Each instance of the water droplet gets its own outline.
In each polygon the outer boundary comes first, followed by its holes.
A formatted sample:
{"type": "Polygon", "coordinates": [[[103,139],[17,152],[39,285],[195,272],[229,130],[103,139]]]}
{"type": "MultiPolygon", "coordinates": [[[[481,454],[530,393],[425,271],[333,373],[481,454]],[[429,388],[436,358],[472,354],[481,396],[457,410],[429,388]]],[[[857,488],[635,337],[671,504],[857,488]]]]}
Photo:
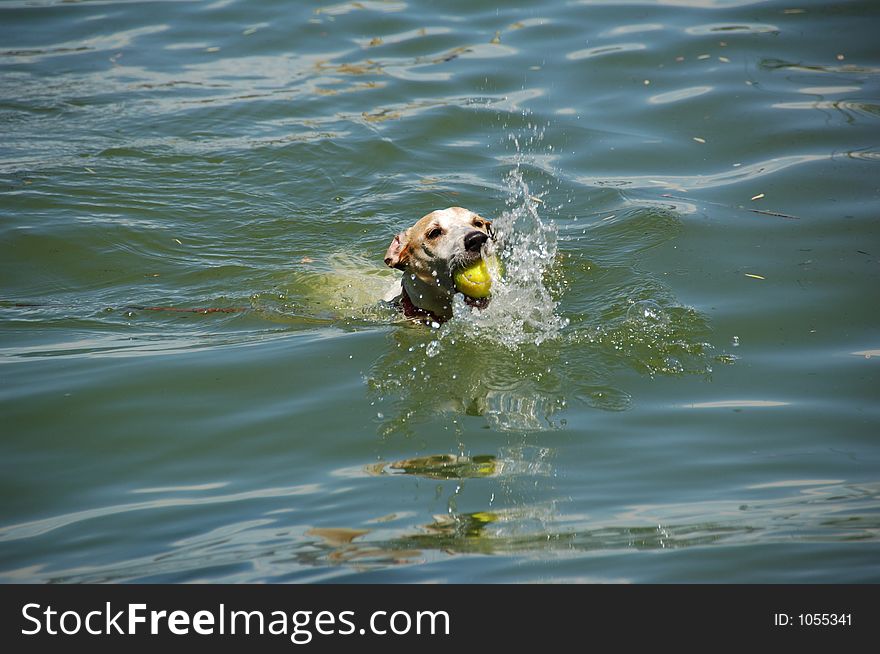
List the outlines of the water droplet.
{"type": "Polygon", "coordinates": [[[649,322],[658,323],[665,321],[665,316],[662,307],[656,302],[652,300],[642,300],[632,304],[627,311],[627,321],[634,322],[649,322]]]}

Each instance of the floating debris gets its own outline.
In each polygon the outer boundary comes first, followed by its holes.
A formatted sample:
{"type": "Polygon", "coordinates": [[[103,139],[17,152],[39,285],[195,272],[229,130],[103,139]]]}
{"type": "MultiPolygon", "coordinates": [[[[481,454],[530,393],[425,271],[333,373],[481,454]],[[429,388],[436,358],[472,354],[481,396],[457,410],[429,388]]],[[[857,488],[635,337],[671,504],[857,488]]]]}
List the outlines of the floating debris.
{"type": "Polygon", "coordinates": [[[699,137],[693,137],[693,140],[698,143],[703,144],[707,143],[705,142],[707,141],[703,138],[699,137]]]}
{"type": "Polygon", "coordinates": [[[756,195],[750,198],[753,201],[761,199],[765,197],[765,195],[764,193],[760,193],[756,195]]]}
{"type": "Polygon", "coordinates": [[[781,212],[764,210],[754,209],[750,209],[752,212],[776,217],[780,217],[788,219],[799,220],[799,217],[787,214],[781,212]]]}
{"type": "Polygon", "coordinates": [[[373,123],[378,123],[390,120],[400,119],[402,113],[389,109],[382,109],[374,113],[362,112],[362,118],[368,122],[373,123]]]}
{"type": "Polygon", "coordinates": [[[755,274],[749,273],[744,273],[745,276],[751,278],[760,280],[764,280],[767,279],[763,276],[755,274]]]}

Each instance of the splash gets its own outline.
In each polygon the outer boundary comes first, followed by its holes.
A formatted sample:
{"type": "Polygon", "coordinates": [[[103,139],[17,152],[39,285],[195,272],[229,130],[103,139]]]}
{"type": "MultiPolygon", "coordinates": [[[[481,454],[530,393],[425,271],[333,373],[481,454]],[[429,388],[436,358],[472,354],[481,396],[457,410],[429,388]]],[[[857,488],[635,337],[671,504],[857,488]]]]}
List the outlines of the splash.
{"type": "Polygon", "coordinates": [[[494,220],[501,257],[505,271],[504,275],[496,278],[493,273],[492,300],[486,308],[476,309],[465,303],[463,297],[456,295],[453,305],[453,318],[440,333],[440,339],[453,335],[460,338],[495,342],[512,349],[528,344],[539,345],[546,341],[557,338],[569,321],[557,315],[557,304],[544,282],[555,260],[557,251],[557,233],[555,225],[543,222],[538,213],[540,202],[531,192],[518,167],[510,171],[505,179],[508,209],[494,220]]]}
{"type": "Polygon", "coordinates": [[[638,300],[629,298],[611,308],[602,324],[590,328],[573,330],[569,337],[573,344],[586,343],[598,345],[605,351],[613,351],[616,358],[633,368],[650,376],[663,375],[677,376],[691,374],[712,374],[712,362],[733,363],[732,356],[724,353],[712,356],[716,349],[712,344],[703,340],[711,333],[707,319],[695,309],[675,304],[664,305],[653,299],[638,300]]]}

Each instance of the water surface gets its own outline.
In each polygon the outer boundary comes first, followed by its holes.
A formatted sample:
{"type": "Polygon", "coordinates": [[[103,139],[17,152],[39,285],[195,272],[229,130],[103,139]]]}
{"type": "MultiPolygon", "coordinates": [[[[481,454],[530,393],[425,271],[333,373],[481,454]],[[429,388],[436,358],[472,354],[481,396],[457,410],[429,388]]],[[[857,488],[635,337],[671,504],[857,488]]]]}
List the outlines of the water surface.
{"type": "Polygon", "coordinates": [[[0,401],[4,425],[1,444],[0,579],[7,582],[880,582],[879,322],[880,77],[876,2],[756,1],[410,2],[68,2],[11,0],[0,4],[0,401]],[[504,230],[506,276],[487,312],[458,307],[456,318],[438,329],[408,325],[374,301],[394,278],[381,259],[393,235],[431,210],[455,205],[478,211],[504,230]]]}

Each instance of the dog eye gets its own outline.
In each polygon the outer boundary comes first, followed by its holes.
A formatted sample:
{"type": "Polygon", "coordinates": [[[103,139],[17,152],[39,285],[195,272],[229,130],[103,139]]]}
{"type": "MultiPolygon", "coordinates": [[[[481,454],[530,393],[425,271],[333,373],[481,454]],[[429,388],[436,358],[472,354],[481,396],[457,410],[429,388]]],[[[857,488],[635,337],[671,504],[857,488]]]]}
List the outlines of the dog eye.
{"type": "Polygon", "coordinates": [[[427,236],[430,239],[435,239],[442,235],[443,232],[441,228],[438,227],[430,231],[427,236]]]}
{"type": "Polygon", "coordinates": [[[474,227],[478,228],[482,228],[483,227],[485,223],[483,221],[479,220],[475,220],[473,223],[474,227]]]}

